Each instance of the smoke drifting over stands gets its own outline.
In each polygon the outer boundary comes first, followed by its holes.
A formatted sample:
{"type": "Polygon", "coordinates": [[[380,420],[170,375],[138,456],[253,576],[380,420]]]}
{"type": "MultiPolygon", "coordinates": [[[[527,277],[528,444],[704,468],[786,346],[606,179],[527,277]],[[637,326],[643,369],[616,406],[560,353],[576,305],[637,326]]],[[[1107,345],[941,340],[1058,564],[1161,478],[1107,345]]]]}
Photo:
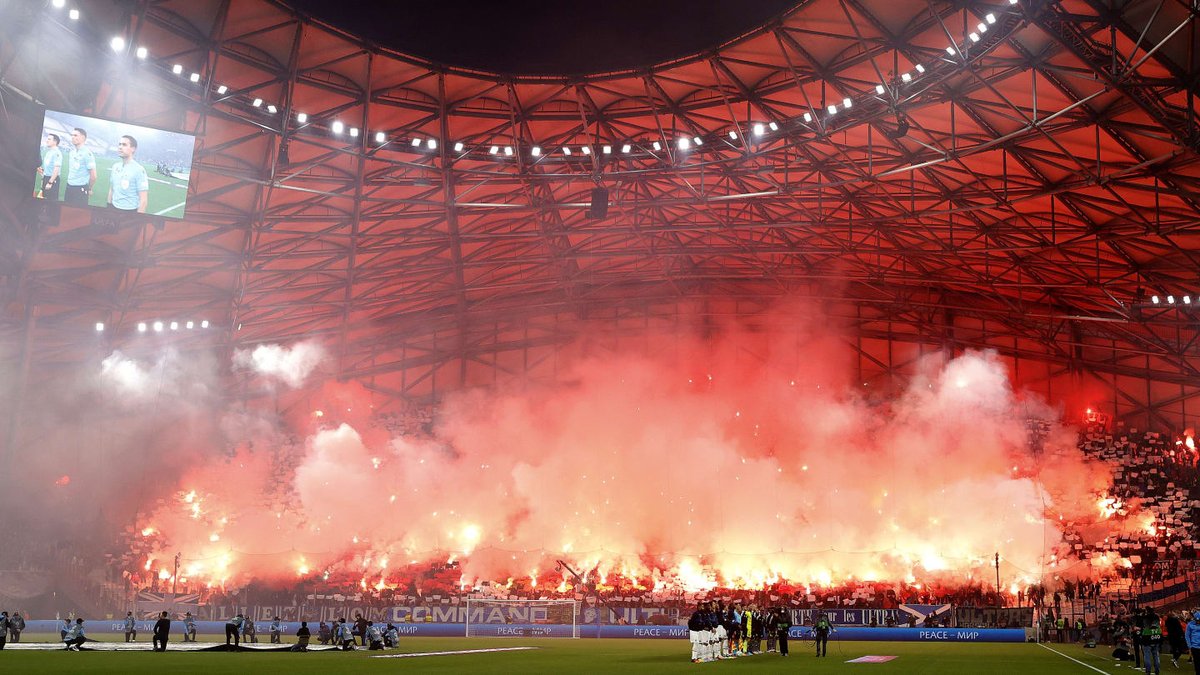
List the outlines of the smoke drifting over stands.
{"type": "Polygon", "coordinates": [[[781,348],[795,333],[750,333],[731,324],[709,341],[646,334],[645,343],[675,348],[589,355],[585,337],[561,384],[510,383],[452,394],[440,402],[376,411],[377,399],[359,384],[324,380],[322,365],[328,358],[318,342],[264,346],[234,355],[229,365],[164,349],[154,360],[107,354],[61,387],[43,389],[27,423],[41,430],[40,452],[29,460],[28,480],[5,490],[17,523],[39,523],[8,532],[28,554],[71,533],[72,555],[87,561],[115,560],[128,585],[221,594],[245,587],[354,587],[367,592],[412,592],[420,569],[444,565],[460,591],[489,583],[550,591],[573,579],[555,563],[563,559],[597,583],[660,589],[764,588],[782,583],[810,589],[848,583],[994,585],[993,554],[1000,552],[1002,587],[1013,596],[1044,579],[1115,576],[1126,547],[1105,546],[1105,536],[1135,543],[1156,517],[1139,495],[1113,489],[1111,468],[1080,451],[1076,430],[1036,397],[1010,390],[1009,374],[991,353],[930,354],[903,390],[882,396],[848,377],[848,356],[833,337],[810,326],[799,363],[781,348]],[[294,404],[282,409],[254,408],[217,391],[223,369],[232,368],[251,388],[271,387],[294,404]],[[1120,513],[1097,506],[1107,497],[1121,500],[1120,513]]]}

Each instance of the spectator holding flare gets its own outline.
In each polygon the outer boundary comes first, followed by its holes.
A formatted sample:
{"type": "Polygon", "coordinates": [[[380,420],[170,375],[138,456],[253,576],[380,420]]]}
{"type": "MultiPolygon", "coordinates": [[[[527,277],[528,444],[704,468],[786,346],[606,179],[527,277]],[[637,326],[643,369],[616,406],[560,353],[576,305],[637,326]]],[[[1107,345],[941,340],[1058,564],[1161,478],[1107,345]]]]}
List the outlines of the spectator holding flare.
{"type": "Polygon", "coordinates": [[[110,171],[110,181],[108,203],[114,208],[125,211],[144,213],[147,206],[149,183],[145,169],[134,158],[138,147],[136,139],[128,135],[122,135],[117,145],[117,152],[121,160],[113,164],[110,171]]]}
{"type": "Polygon", "coordinates": [[[86,206],[97,178],[95,155],[86,147],[87,135],[86,130],[77,127],[72,130],[71,137],[72,148],[68,162],[68,168],[66,184],[65,201],[68,205],[86,206]]]}
{"type": "Polygon", "coordinates": [[[49,133],[45,139],[46,151],[43,155],[41,164],[36,172],[41,180],[39,189],[35,196],[49,201],[58,201],[59,180],[62,164],[62,152],[59,147],[60,139],[57,134],[49,133]]]}

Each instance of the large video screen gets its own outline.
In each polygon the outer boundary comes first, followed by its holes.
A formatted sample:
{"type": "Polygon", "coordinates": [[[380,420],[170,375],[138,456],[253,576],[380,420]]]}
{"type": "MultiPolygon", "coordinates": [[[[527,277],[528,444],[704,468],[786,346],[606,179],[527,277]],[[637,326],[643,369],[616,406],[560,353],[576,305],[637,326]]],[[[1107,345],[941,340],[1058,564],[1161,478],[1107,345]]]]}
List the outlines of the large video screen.
{"type": "Polygon", "coordinates": [[[82,206],[177,219],[185,216],[195,140],[191,135],[122,122],[51,110],[44,113],[40,153],[41,163],[35,172],[34,198],[75,206],[82,206]]]}

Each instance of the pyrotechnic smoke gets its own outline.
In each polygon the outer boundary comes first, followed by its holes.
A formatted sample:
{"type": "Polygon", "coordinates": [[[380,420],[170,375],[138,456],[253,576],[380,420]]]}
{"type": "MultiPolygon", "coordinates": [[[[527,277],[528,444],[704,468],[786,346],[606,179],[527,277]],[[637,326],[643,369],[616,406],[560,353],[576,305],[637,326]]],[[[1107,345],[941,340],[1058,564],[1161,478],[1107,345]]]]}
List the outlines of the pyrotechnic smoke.
{"type": "MultiPolygon", "coordinates": [[[[364,584],[387,585],[390,570],[414,561],[460,560],[464,579],[550,578],[560,557],[585,570],[652,580],[673,576],[698,589],[716,583],[755,586],[782,578],[801,583],[861,579],[990,578],[993,554],[1003,556],[1005,581],[1035,582],[1066,528],[1104,519],[1096,504],[1111,477],[1078,454],[1073,433],[1046,404],[1011,389],[1003,363],[989,353],[926,357],[904,391],[884,394],[850,378],[847,353],[829,333],[792,327],[754,335],[725,328],[725,339],[682,341],[676,336],[646,336],[645,344],[672,344],[674,348],[578,358],[557,385],[514,385],[458,392],[443,400],[424,429],[392,434],[373,412],[369,391],[353,383],[311,383],[324,354],[318,345],[265,346],[235,355],[235,365],[292,387],[306,386],[314,409],[284,415],[220,403],[211,393],[220,369],[212,362],[187,363],[169,352],[151,364],[114,354],[100,364],[96,386],[115,395],[87,419],[104,431],[109,455],[138,468],[142,480],[79,471],[63,490],[127,505],[152,554],[136,564],[165,569],[177,550],[183,556],[181,577],[234,587],[253,579],[284,581],[321,574],[361,576],[364,584]],[[1032,450],[1027,419],[1052,420],[1048,435],[1032,450]]],[[[70,424],[52,444],[67,447],[88,431],[70,424]]],[[[64,472],[43,466],[48,486],[64,472]]]]}
{"type": "Polygon", "coordinates": [[[301,387],[309,376],[325,358],[325,351],[317,342],[301,342],[290,348],[273,344],[260,345],[251,350],[236,350],[233,363],[238,367],[246,369],[268,378],[282,381],[293,389],[301,387]]]}

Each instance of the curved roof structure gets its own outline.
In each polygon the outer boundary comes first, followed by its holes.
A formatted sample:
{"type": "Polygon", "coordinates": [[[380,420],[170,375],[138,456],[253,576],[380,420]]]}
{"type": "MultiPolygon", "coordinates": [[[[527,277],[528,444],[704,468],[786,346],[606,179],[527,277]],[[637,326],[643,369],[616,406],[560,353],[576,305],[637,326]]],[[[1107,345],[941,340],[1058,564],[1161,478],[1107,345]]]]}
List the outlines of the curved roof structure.
{"type": "Polygon", "coordinates": [[[547,356],[590,321],[616,330],[687,317],[754,316],[782,298],[812,297],[853,332],[863,378],[889,378],[920,348],[994,348],[1041,390],[1068,379],[1093,383],[1120,414],[1177,423],[1198,395],[1196,316],[1182,297],[1200,291],[1196,10],[1183,0],[960,2],[805,0],[779,20],[712,51],[636,70],[577,77],[507,76],[446,66],[374,46],[272,0],[163,0],[134,6],[88,2],[78,23],[49,6],[9,8],[0,62],[7,97],[194,133],[199,137],[187,218],[181,222],[113,222],[82,211],[5,207],[5,319],[17,373],[50,372],[92,350],[94,322],[105,322],[104,347],[137,351],[139,320],[210,318],[214,331],[180,339],[180,346],[216,340],[222,349],[318,336],[336,355],[336,374],[395,397],[437,396],[439,390],[492,381],[498,372],[546,370],[547,356]],[[111,33],[150,50],[147,61],[106,49],[111,33]],[[63,65],[68,52],[88,66],[63,65]]]}

